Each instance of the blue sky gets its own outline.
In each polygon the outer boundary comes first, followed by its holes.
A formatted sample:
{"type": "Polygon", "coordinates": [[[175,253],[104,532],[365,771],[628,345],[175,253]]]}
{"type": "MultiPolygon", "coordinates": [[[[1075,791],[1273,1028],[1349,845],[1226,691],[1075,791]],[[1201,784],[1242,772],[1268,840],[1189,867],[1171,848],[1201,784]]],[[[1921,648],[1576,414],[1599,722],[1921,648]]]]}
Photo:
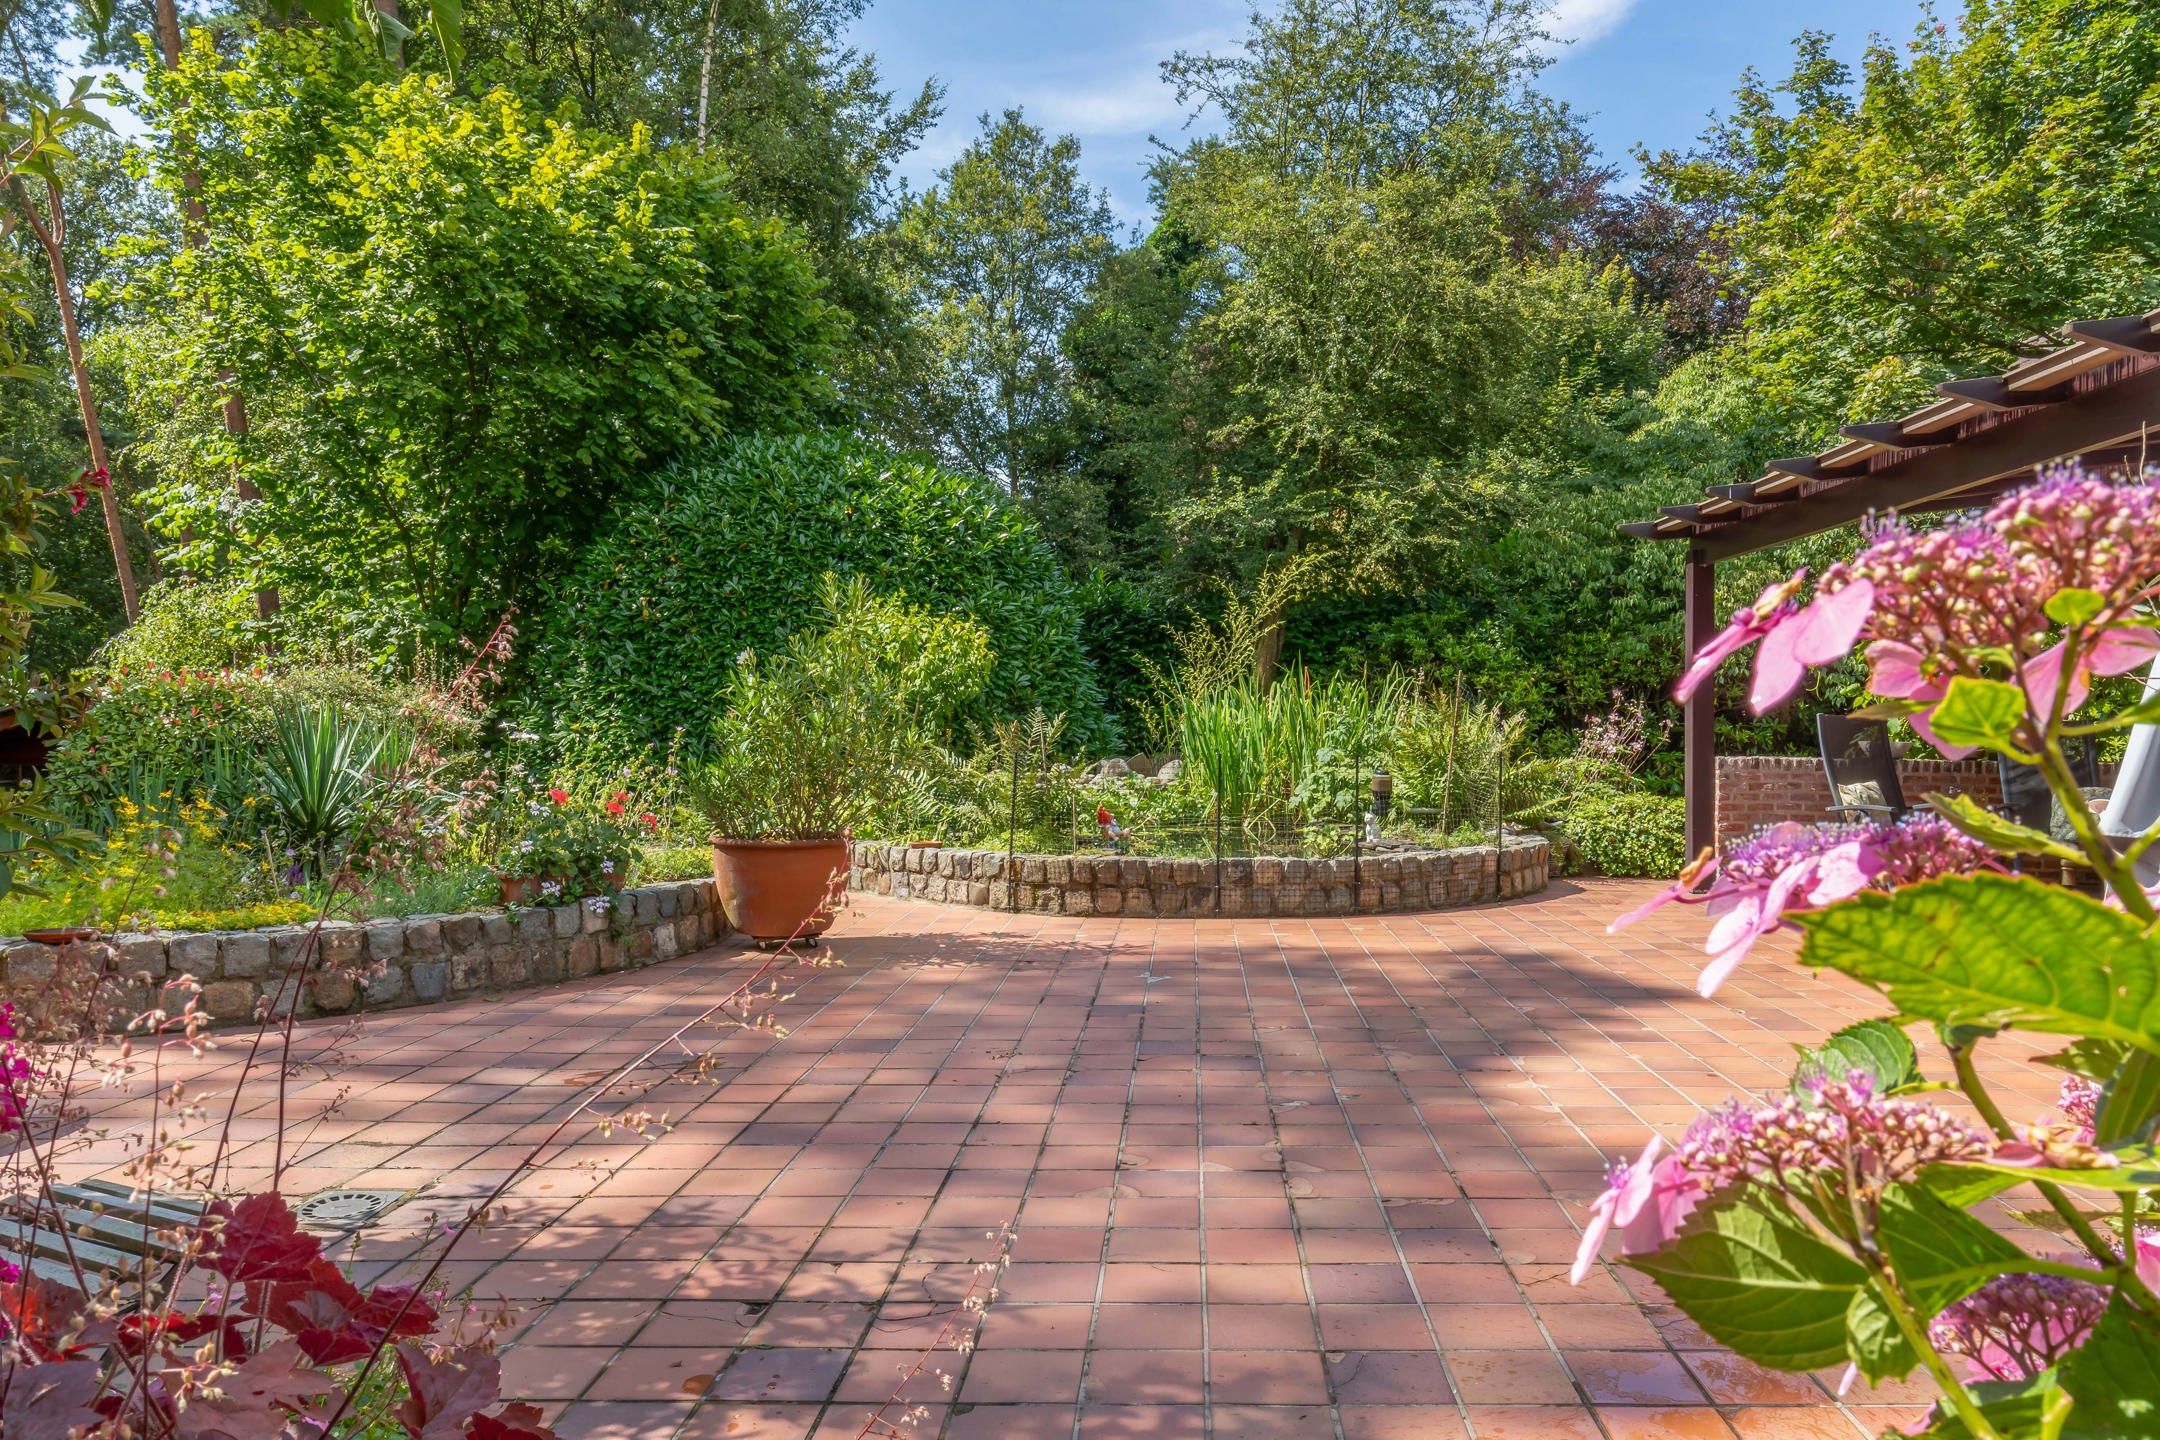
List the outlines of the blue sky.
{"type": "MultiPolygon", "coordinates": [[[[1109,189],[1120,218],[1134,224],[1146,218],[1145,167],[1151,134],[1175,142],[1185,121],[1171,91],[1158,80],[1157,63],[1178,48],[1228,50],[1243,33],[1249,0],[874,0],[851,37],[858,47],[876,53],[889,85],[906,92],[932,74],[948,87],[944,122],[905,168],[910,183],[922,187],[967,144],[979,114],[1021,104],[1035,122],[1079,137],[1088,178],[1109,189]]],[[[1546,88],[1584,112],[1607,158],[1624,166],[1632,144],[1677,148],[1693,140],[1712,111],[1722,109],[1741,70],[1750,65],[1778,77],[1788,68],[1790,38],[1804,27],[1829,30],[1844,57],[1856,60],[1872,30],[1903,41],[1921,15],[1916,0],[1557,0],[1551,28],[1570,39],[1545,77],[1546,88]]]]}

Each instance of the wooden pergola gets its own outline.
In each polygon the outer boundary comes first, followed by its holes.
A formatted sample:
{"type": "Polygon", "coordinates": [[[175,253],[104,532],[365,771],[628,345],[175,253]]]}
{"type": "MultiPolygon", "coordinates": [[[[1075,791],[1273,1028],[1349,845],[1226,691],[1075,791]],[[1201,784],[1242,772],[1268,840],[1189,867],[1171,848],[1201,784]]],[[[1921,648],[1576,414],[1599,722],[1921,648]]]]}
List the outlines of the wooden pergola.
{"type": "MultiPolygon", "coordinates": [[[[2070,343],[2018,363],[2002,374],[1949,381],[1936,387],[1939,399],[1898,419],[1843,427],[1837,445],[1811,456],[1772,461],[1756,481],[1711,487],[1702,502],[1665,507],[1656,518],[1621,526],[1630,536],[1685,542],[1684,627],[1687,652],[1692,655],[1720,629],[1714,603],[1716,564],[1890,511],[1909,515],[1962,509],[1986,503],[2052,462],[2078,458],[2098,468],[2141,463],[2149,431],[2160,432],[2160,309],[2146,314],[2073,322],[2064,328],[2070,343]]],[[[1683,707],[1686,840],[1690,855],[1714,841],[1715,757],[1712,685],[1703,685],[1683,707]]],[[[2154,433],[2154,460],[2160,463],[2160,433],[2154,433]]]]}

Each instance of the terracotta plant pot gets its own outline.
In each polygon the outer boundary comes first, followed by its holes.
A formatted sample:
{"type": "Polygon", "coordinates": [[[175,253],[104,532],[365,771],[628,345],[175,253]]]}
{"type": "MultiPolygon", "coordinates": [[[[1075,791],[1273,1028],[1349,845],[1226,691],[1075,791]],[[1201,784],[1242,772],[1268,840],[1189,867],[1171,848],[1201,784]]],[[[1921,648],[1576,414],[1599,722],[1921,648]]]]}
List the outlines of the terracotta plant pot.
{"type": "Polygon", "coordinates": [[[60,928],[27,930],[22,937],[32,943],[55,946],[92,942],[101,938],[101,931],[91,927],[64,927],[60,928]]]}
{"type": "Polygon", "coordinates": [[[789,841],[738,841],[715,836],[712,841],[715,879],[720,902],[732,927],[758,941],[772,941],[820,935],[830,926],[833,916],[827,895],[836,886],[844,888],[850,861],[848,842],[842,837],[789,841]]]}
{"type": "MultiPolygon", "coordinates": [[[[569,882],[557,875],[519,877],[499,876],[502,906],[531,905],[538,903],[543,883],[549,880],[557,880],[563,887],[564,896],[569,894],[569,882]]],[[[619,876],[607,876],[604,883],[605,892],[611,895],[620,892],[621,884],[619,876]]]]}

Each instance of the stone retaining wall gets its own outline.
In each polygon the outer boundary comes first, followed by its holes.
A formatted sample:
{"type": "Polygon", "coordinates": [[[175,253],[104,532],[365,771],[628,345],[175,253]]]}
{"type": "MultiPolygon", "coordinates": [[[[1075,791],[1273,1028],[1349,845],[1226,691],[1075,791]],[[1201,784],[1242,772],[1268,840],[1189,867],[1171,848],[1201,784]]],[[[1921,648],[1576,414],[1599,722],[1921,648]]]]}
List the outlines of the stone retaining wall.
{"type": "Polygon", "coordinates": [[[297,998],[282,981],[307,942],[310,927],[297,925],[247,931],[115,936],[103,944],[56,948],[19,941],[0,944],[0,989],[22,991],[50,984],[70,958],[101,962],[136,1011],[147,1007],[157,984],[184,973],[200,981],[202,1010],[226,1023],[251,1018],[265,1001],[281,1014],[297,999],[303,1016],[403,1008],[452,998],[641,967],[713,944],[729,931],[710,879],[642,886],[621,892],[606,911],[583,903],[563,907],[327,922],[320,928],[320,951],[297,998]]]}
{"type": "Polygon", "coordinates": [[[857,842],[849,886],[858,891],[990,908],[1079,916],[1296,916],[1436,909],[1522,896],[1544,889],[1550,877],[1550,852],[1546,840],[1509,836],[1503,858],[1492,845],[1327,859],[1241,858],[1213,860],[1105,855],[1060,856],[1027,854],[1009,857],[1003,852],[857,842]]]}

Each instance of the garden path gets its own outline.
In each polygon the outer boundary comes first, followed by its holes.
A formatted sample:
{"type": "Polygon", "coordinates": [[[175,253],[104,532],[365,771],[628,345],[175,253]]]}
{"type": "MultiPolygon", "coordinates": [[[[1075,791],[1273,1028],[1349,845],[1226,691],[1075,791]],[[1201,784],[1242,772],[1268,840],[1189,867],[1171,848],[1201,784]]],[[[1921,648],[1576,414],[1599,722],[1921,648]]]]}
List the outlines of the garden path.
{"type": "MultiPolygon", "coordinates": [[[[940,1349],[904,1392],[927,1407],[902,1433],[959,1440],[1573,1439],[1846,1440],[1912,1418],[1923,1395],[1911,1387],[1833,1398],[1834,1377],[1773,1376],[1712,1347],[1635,1273],[1610,1266],[1573,1289],[1564,1275],[1606,1156],[1635,1152],[1653,1125],[1674,1136],[1705,1105],[1783,1083],[1794,1044],[1873,1012],[1870,996],[1766,952],[1709,1002],[1693,994],[1700,917],[1671,912],[1615,938],[1604,921],[1649,893],[1641,883],[1592,880],[1501,907],[1322,921],[1063,919],[869,900],[843,917],[829,948],[845,965],[812,973],[777,1011],[789,1035],[697,1032],[690,1043],[717,1054],[719,1088],[675,1076],[642,1098],[674,1127],[648,1143],[580,1121],[537,1168],[511,1179],[499,1222],[461,1240],[442,1277],[525,1308],[504,1357],[509,1393],[541,1402],[570,1440],[853,1436],[951,1321],[999,1226],[1018,1222],[1014,1257],[973,1352],[940,1349]]],[[[585,1087],[668,1037],[756,964],[756,953],[725,947],[648,970],[371,1018],[356,1035],[331,1021],[302,1025],[296,1052],[325,1062],[291,1082],[288,1195],[341,1185],[422,1190],[356,1242],[363,1272],[402,1270],[431,1227],[504,1178],[585,1087]]],[[[237,1119],[236,1178],[262,1185],[274,1163],[271,1082],[258,1074],[237,1119]]],[[[118,1157],[151,1110],[143,1086],[96,1102],[109,1132],[69,1165],[84,1174],[118,1157]]],[[[2054,1080],[2036,1067],[2002,1077],[2013,1115],[2046,1109],[2054,1080]]],[[[184,1069],[225,1090],[248,1046],[244,1034],[184,1069]]]]}

